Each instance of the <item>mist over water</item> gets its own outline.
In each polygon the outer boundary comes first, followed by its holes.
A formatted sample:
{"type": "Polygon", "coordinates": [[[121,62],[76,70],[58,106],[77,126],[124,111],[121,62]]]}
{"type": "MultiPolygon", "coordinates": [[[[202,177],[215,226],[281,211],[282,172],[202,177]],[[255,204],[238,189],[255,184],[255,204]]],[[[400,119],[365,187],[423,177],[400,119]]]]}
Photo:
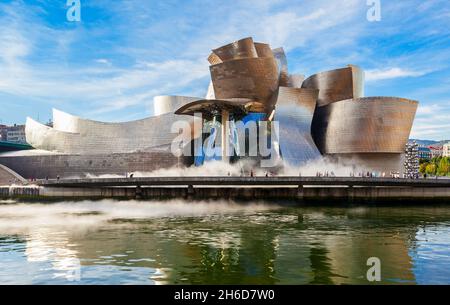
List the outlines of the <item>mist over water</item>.
{"type": "MultiPolygon", "coordinates": [[[[30,203],[12,200],[0,201],[0,284],[285,284],[366,284],[367,258],[378,257],[382,264],[382,284],[450,284],[450,209],[446,207],[348,207],[344,208],[287,206],[281,201],[263,202],[249,201],[241,203],[226,200],[204,201],[172,200],[166,201],[106,200],[69,201],[53,203],[30,203]]],[[[273,175],[278,176],[314,176],[319,172],[337,176],[348,176],[352,173],[363,171],[352,164],[338,165],[323,158],[297,167],[285,166],[273,172],[250,163],[227,164],[220,162],[211,162],[201,167],[165,169],[149,173],[133,173],[134,177],[185,176],[249,176],[251,170],[255,176],[273,175]]],[[[118,175],[106,175],[102,177],[125,177],[118,175]]]]}
{"type": "MultiPolygon", "coordinates": [[[[168,169],[162,169],[151,172],[131,172],[126,174],[131,175],[132,173],[134,177],[209,177],[232,176],[236,177],[243,176],[249,176],[251,171],[256,176],[265,176],[266,174],[280,176],[315,176],[318,172],[324,174],[327,172],[336,176],[345,177],[349,177],[351,173],[364,172],[368,170],[352,164],[339,164],[325,158],[320,158],[308,162],[299,166],[285,164],[272,168],[268,168],[260,167],[259,163],[255,161],[242,161],[232,164],[220,161],[213,161],[205,163],[203,166],[197,167],[193,166],[184,168],[177,167],[168,169]]],[[[86,178],[123,178],[125,175],[100,175],[86,174],[86,178]]]]}
{"type": "Polygon", "coordinates": [[[94,227],[106,225],[110,222],[118,219],[123,220],[131,220],[178,217],[204,217],[210,215],[238,214],[243,215],[260,211],[279,209],[279,205],[259,203],[242,205],[231,201],[220,200],[212,202],[205,201],[201,202],[192,202],[181,200],[142,202],[132,200],[126,201],[118,201],[105,199],[100,201],[67,202],[51,204],[22,203],[18,204],[12,200],[0,201],[0,232],[18,234],[40,227],[56,229],[61,228],[73,230],[84,230],[94,227]]]}
{"type": "Polygon", "coordinates": [[[253,284],[366,284],[367,261],[368,257],[379,257],[382,264],[382,284],[429,283],[450,284],[450,209],[446,207],[353,207],[347,208],[286,206],[278,202],[267,203],[259,202],[236,203],[231,201],[192,202],[179,200],[165,201],[116,201],[112,200],[46,203],[28,203],[9,200],[0,202],[0,284],[253,284]]]}
{"type": "Polygon", "coordinates": [[[296,176],[300,174],[303,176],[314,176],[318,173],[324,174],[328,172],[329,174],[333,174],[340,177],[349,177],[353,173],[363,172],[365,170],[355,164],[340,164],[330,160],[326,158],[320,158],[315,160],[308,162],[302,165],[298,168],[290,166],[285,167],[282,175],[288,175],[296,176]]]}

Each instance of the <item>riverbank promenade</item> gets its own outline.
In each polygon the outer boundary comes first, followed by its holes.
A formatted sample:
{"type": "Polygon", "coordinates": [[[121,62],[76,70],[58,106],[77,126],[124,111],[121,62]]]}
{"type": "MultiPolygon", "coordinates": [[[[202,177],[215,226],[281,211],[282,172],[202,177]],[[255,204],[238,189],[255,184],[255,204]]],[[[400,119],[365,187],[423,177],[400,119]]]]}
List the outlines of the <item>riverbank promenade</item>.
{"type": "Polygon", "coordinates": [[[220,186],[225,187],[246,186],[250,187],[259,186],[274,187],[311,186],[342,186],[353,187],[358,186],[363,187],[450,187],[450,179],[411,179],[389,178],[342,177],[296,177],[288,176],[266,177],[198,177],[185,176],[187,177],[147,177],[125,178],[105,178],[50,180],[42,180],[36,181],[37,185],[56,187],[108,187],[131,186],[149,187],[158,186],[220,186]]]}
{"type": "Polygon", "coordinates": [[[75,199],[92,198],[165,199],[172,199],[176,198],[197,200],[214,199],[260,200],[284,199],[299,202],[315,202],[319,201],[328,203],[341,202],[400,202],[405,203],[412,202],[417,203],[429,201],[446,204],[450,202],[450,179],[410,179],[388,178],[336,177],[299,177],[280,176],[276,177],[152,177],[118,178],[68,179],[38,180],[26,186],[6,186],[0,188],[0,196],[4,198],[56,199],[67,198],[75,199]]]}

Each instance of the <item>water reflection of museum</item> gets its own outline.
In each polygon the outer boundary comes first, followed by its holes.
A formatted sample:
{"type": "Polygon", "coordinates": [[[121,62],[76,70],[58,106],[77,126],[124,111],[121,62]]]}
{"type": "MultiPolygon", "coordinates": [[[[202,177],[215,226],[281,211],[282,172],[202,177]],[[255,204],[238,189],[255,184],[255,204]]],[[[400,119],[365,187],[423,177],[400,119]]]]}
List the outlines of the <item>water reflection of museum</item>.
{"type": "MultiPolygon", "coordinates": [[[[266,217],[256,214],[249,215],[245,223],[239,223],[239,229],[233,230],[214,220],[206,221],[202,218],[188,221],[161,219],[133,222],[121,228],[105,227],[100,230],[91,230],[84,234],[58,233],[45,231],[39,237],[40,242],[29,243],[27,253],[42,253],[37,247],[48,249],[57,248],[60,256],[52,258],[66,263],[69,259],[79,259],[82,265],[88,268],[107,260],[110,265],[127,268],[133,273],[133,268],[148,268],[148,279],[157,283],[224,284],[366,284],[367,258],[378,257],[382,262],[382,278],[384,283],[415,283],[413,259],[417,226],[410,218],[410,225],[399,231],[395,230],[396,223],[392,223],[392,211],[377,212],[361,215],[337,209],[315,210],[309,212],[271,215],[266,217]],[[385,226],[367,229],[375,217],[385,226]],[[351,224],[342,228],[341,223],[351,224]]],[[[55,261],[54,266],[62,265],[55,261]]]]}
{"type": "Polygon", "coordinates": [[[12,169],[26,178],[37,178],[61,176],[82,176],[87,173],[98,174],[122,174],[126,172],[140,171],[147,172],[162,168],[177,166],[201,165],[213,159],[225,159],[230,162],[250,158],[247,153],[253,146],[250,138],[243,147],[236,145],[247,135],[234,127],[237,122],[258,122],[258,135],[267,133],[268,145],[277,159],[283,164],[299,165],[305,162],[326,156],[335,160],[358,165],[368,170],[388,171],[399,171],[403,151],[411,130],[418,103],[407,99],[388,97],[364,97],[364,72],[353,64],[344,68],[318,73],[306,79],[301,75],[289,74],[286,56],[282,48],[272,50],[267,44],[253,42],[252,38],[246,38],[214,50],[208,58],[210,64],[211,82],[207,94],[204,98],[173,96],[157,96],[154,101],[154,116],[141,120],[123,123],[104,123],[80,118],[54,109],[52,127],[43,125],[29,118],[26,125],[26,138],[36,150],[4,153],[0,155],[0,163],[12,169]],[[219,154],[210,156],[201,147],[195,158],[186,156],[176,157],[171,151],[171,145],[175,138],[186,152],[194,150],[193,142],[186,144],[178,134],[171,131],[173,123],[181,120],[192,126],[192,132],[184,136],[191,138],[212,139],[219,154]],[[274,136],[268,130],[260,128],[260,122],[275,122],[279,122],[279,133],[274,136]],[[201,113],[203,120],[196,122],[194,113],[201,113]]]}

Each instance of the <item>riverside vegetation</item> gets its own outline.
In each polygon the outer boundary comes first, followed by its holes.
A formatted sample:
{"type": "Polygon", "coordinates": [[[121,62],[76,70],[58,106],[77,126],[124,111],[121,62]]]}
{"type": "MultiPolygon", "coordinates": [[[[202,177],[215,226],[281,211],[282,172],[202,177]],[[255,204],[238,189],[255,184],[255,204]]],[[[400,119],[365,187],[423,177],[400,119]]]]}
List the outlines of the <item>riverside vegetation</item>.
{"type": "Polygon", "coordinates": [[[421,159],[420,162],[420,173],[433,176],[445,176],[450,177],[450,157],[435,157],[429,160],[427,159],[421,159]]]}

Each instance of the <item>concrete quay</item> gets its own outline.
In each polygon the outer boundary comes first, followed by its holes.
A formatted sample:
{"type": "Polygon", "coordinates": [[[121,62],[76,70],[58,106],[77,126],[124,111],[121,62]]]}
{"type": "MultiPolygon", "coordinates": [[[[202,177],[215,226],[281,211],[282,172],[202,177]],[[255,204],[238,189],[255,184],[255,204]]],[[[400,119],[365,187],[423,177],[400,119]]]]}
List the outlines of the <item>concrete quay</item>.
{"type": "Polygon", "coordinates": [[[403,204],[429,202],[444,204],[450,203],[450,179],[422,179],[418,180],[379,178],[333,177],[324,178],[320,177],[148,177],[144,178],[73,179],[69,180],[46,180],[36,181],[35,185],[21,186],[10,186],[0,187],[0,198],[21,198],[34,200],[95,199],[109,198],[126,199],[151,199],[158,200],[171,199],[210,200],[228,199],[249,201],[262,200],[283,200],[301,203],[316,202],[322,202],[327,204],[360,202],[367,203],[399,202],[403,204]]]}
{"type": "Polygon", "coordinates": [[[237,186],[267,186],[274,187],[311,186],[342,186],[353,187],[357,186],[376,187],[439,187],[450,188],[450,179],[408,179],[386,178],[339,177],[299,177],[287,176],[265,177],[188,177],[148,177],[126,178],[95,178],[83,179],[41,180],[36,181],[37,185],[49,187],[103,187],[138,186],[144,187],[165,186],[226,186],[230,187],[237,186]]]}

